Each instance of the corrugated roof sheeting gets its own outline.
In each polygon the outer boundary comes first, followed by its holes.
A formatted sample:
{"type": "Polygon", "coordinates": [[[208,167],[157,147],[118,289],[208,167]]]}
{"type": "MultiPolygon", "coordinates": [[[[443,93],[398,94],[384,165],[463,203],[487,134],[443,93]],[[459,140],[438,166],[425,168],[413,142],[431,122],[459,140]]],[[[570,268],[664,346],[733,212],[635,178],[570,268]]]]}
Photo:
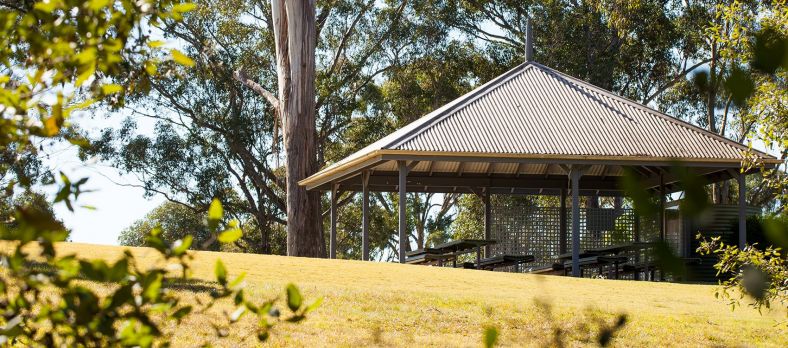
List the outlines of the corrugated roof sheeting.
{"type": "Polygon", "coordinates": [[[633,156],[698,159],[740,159],[742,149],[677,120],[670,120],[654,111],[619,98],[607,92],[537,64],[529,64],[522,71],[475,100],[431,122],[426,122],[415,132],[404,138],[401,144],[390,148],[398,150],[516,154],[545,154],[587,156],[633,156]]]}
{"type": "MultiPolygon", "coordinates": [[[[453,173],[474,173],[563,175],[566,171],[557,164],[565,160],[586,160],[595,164],[587,169],[587,175],[604,176],[617,176],[622,174],[622,168],[612,164],[623,160],[636,163],[640,160],[669,164],[673,160],[700,163],[727,163],[737,167],[747,147],[666,115],[534,62],[528,62],[509,71],[472,91],[341,160],[302,181],[302,185],[318,185],[370,165],[374,171],[397,171],[397,164],[392,159],[404,158],[417,159],[422,155],[425,160],[414,168],[412,172],[453,173]],[[543,160],[553,164],[535,163],[532,159],[543,160]]],[[[778,163],[777,158],[756,151],[757,155],[772,163],[778,163]]]]}

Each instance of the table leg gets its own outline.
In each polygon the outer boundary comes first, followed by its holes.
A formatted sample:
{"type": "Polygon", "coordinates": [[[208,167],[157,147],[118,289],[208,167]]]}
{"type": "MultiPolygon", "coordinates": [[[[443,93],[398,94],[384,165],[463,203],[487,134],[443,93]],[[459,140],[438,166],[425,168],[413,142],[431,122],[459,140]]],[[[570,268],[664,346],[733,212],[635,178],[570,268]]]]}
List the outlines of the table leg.
{"type": "Polygon", "coordinates": [[[481,269],[481,247],[477,245],[476,265],[476,269],[481,269]]]}
{"type": "Polygon", "coordinates": [[[618,280],[619,278],[619,263],[617,262],[614,263],[615,271],[614,269],[615,279],[618,280]]]}

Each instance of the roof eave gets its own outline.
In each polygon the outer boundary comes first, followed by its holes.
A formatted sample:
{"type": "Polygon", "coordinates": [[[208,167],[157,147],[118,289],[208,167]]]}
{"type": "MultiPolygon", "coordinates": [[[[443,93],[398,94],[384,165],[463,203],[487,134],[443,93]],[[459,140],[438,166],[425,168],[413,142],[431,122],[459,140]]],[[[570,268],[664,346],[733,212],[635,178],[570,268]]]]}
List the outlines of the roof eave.
{"type": "Polygon", "coordinates": [[[327,183],[356,175],[361,171],[372,166],[379,164],[382,160],[380,152],[383,150],[374,150],[372,152],[336,167],[330,167],[320,171],[298,182],[299,186],[305,187],[308,191],[327,183]]]}
{"type": "MultiPolygon", "coordinates": [[[[358,175],[362,171],[373,167],[383,162],[393,160],[421,160],[471,162],[475,161],[486,162],[511,162],[581,164],[640,165],[655,165],[670,166],[678,163],[683,165],[701,167],[718,167],[741,168],[741,159],[697,158],[688,159],[638,156],[585,156],[579,155],[505,154],[476,153],[460,152],[435,152],[402,150],[380,149],[341,165],[327,168],[297,183],[309,191],[331,182],[343,180],[358,175]]],[[[782,163],[782,160],[773,157],[769,158],[762,158],[761,160],[767,168],[772,168],[782,163]]]]}

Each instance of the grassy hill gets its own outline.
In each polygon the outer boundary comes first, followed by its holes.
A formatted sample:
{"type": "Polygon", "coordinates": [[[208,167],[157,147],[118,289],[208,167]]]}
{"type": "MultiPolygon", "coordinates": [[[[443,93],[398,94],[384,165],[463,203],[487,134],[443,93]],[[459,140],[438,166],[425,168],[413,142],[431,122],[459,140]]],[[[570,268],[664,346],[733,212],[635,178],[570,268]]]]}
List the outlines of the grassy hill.
{"type": "MultiPolygon", "coordinates": [[[[233,276],[246,271],[247,290],[261,300],[282,294],[284,286],[290,282],[297,284],[310,302],[319,297],[324,297],[323,305],[303,323],[281,325],[274,328],[272,343],[279,346],[480,346],[484,327],[495,326],[500,330],[499,342],[505,346],[542,346],[550,344],[559,329],[566,343],[572,346],[594,342],[599,322],[612,323],[618,314],[626,313],[629,321],[613,342],[613,346],[788,346],[788,335],[784,312],[759,313],[748,308],[740,308],[733,312],[722,302],[713,297],[715,286],[567,278],[368,262],[208,252],[195,252],[194,277],[212,280],[215,259],[220,256],[233,276]]],[[[204,316],[187,321],[174,329],[176,345],[195,346],[212,336],[211,320],[218,320],[221,310],[233,311],[229,305],[204,316]]],[[[58,252],[111,260],[121,253],[124,248],[71,243],[58,245],[58,252]]],[[[253,318],[245,317],[226,338],[212,341],[219,346],[251,345],[255,343],[253,318]]],[[[175,290],[195,299],[208,297],[206,286],[194,285],[175,290]]],[[[156,251],[145,248],[130,248],[141,263],[157,262],[156,251]]],[[[104,285],[92,285],[99,291],[106,289],[104,285]]]]}

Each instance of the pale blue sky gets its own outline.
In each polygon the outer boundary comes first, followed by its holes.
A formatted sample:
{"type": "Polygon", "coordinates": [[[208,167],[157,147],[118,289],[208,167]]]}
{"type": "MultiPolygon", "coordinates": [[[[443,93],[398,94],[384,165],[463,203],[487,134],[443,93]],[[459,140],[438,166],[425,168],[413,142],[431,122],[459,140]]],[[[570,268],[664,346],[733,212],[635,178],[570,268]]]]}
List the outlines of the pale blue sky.
{"type": "MultiPolygon", "coordinates": [[[[80,196],[73,212],[69,211],[64,204],[55,204],[55,213],[72,232],[70,238],[75,242],[116,245],[120,231],[165,201],[162,197],[145,198],[143,189],[136,187],[127,187],[116,184],[140,184],[134,177],[120,175],[118,170],[93,159],[83,162],[79,160],[76,146],[70,144],[63,143],[44,148],[44,163],[57,175],[60,170],[73,180],[85,177],[90,177],[83,189],[92,190],[80,196]],[[92,206],[95,210],[81,207],[92,206]]],[[[89,131],[95,131],[112,124],[116,124],[126,116],[117,114],[106,119],[102,114],[93,115],[83,112],[72,116],[72,122],[89,131]]],[[[43,188],[50,194],[54,194],[55,186],[43,188]]],[[[142,124],[138,129],[143,130],[151,126],[140,120],[142,124]]]]}

